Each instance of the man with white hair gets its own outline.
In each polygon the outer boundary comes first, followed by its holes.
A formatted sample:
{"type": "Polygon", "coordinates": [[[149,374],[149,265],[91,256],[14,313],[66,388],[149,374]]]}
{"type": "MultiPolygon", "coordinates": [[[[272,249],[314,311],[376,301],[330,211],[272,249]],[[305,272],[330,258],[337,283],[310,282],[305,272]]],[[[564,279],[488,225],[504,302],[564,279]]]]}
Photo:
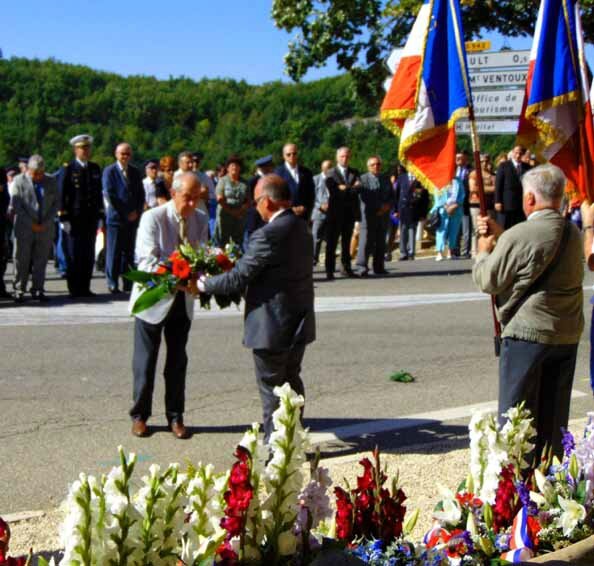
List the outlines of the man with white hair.
{"type": "Polygon", "coordinates": [[[58,206],[58,193],[56,180],[45,173],[45,163],[41,155],[32,155],[28,160],[26,171],[16,177],[11,187],[10,214],[14,216],[15,254],[15,302],[23,303],[27,287],[30,269],[32,270],[32,285],[31,292],[33,299],[43,302],[48,300],[44,291],[46,269],[53,240],[54,230],[54,221],[58,206]]]}
{"type": "Polygon", "coordinates": [[[523,401],[532,414],[537,435],[534,457],[537,464],[545,446],[550,446],[557,457],[563,454],[561,427],[567,428],[571,392],[579,340],[584,326],[582,283],[584,274],[581,237],[577,228],[560,214],[566,179],[559,168],[550,164],[533,168],[522,177],[523,193],[523,210],[527,219],[504,232],[502,227],[487,216],[478,218],[478,253],[473,270],[473,278],[480,291],[497,296],[498,318],[503,326],[499,375],[499,415],[523,401]]]}
{"type": "MultiPolygon", "coordinates": [[[[194,296],[184,288],[163,299],[153,306],[137,314],[135,318],[133,363],[134,384],[133,393],[133,405],[129,412],[132,419],[132,434],[139,437],[148,436],[147,422],[152,412],[152,398],[157,360],[162,334],[165,339],[167,352],[164,370],[166,416],[170,429],[176,438],[183,439],[189,436],[183,420],[187,363],[186,345],[194,311],[194,296]]],[[[177,248],[182,241],[187,241],[194,246],[205,243],[208,238],[208,215],[196,207],[200,198],[200,184],[194,173],[186,172],[176,177],[173,183],[172,199],[164,205],[150,209],[142,215],[137,235],[135,252],[139,270],[155,271],[177,248]]],[[[133,289],[129,304],[131,309],[142,291],[136,283],[133,289]]]]}

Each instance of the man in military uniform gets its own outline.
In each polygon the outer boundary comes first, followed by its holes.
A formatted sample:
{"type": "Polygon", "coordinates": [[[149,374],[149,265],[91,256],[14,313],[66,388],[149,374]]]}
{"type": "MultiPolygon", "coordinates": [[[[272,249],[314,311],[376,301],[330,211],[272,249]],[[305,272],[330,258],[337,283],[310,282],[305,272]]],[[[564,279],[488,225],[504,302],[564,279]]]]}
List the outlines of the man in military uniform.
{"type": "Polygon", "coordinates": [[[64,249],[67,259],[67,278],[69,293],[72,298],[89,297],[95,296],[90,287],[94,265],[95,243],[99,220],[105,214],[102,195],[101,172],[99,165],[89,161],[93,139],[90,135],[82,134],[69,140],[74,149],[75,159],[65,166],[61,179],[60,192],[59,220],[64,239],[64,249]]]}

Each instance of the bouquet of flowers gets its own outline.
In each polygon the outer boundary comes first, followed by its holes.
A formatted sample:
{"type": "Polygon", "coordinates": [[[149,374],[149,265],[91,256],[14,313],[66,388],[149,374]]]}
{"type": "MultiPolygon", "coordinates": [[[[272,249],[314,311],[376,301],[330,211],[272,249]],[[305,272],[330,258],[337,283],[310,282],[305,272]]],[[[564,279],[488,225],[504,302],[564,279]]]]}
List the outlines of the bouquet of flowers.
{"type": "MultiPolygon", "coordinates": [[[[151,307],[161,300],[169,295],[174,295],[180,287],[187,287],[194,295],[198,295],[197,282],[201,276],[211,276],[218,275],[231,270],[241,255],[241,248],[232,241],[222,249],[209,244],[195,248],[186,243],[179,246],[167,259],[159,264],[156,270],[150,272],[138,270],[129,271],[124,277],[140,285],[143,291],[139,296],[132,308],[132,314],[137,314],[151,307]]],[[[234,304],[239,305],[241,298],[239,294],[226,296],[218,295],[214,296],[217,305],[222,309],[234,304]]],[[[199,295],[201,308],[210,309],[211,295],[203,293],[199,295]]]]}

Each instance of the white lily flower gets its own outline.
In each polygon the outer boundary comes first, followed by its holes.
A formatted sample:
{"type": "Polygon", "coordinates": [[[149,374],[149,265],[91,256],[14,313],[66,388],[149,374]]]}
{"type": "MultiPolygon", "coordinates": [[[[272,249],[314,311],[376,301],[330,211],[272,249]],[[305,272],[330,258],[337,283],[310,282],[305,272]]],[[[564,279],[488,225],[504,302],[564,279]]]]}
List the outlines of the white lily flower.
{"type": "Polygon", "coordinates": [[[566,499],[559,495],[558,498],[559,504],[563,511],[558,520],[559,524],[563,531],[563,536],[569,536],[579,522],[584,520],[586,516],[586,511],[584,507],[575,500],[566,499]]]}

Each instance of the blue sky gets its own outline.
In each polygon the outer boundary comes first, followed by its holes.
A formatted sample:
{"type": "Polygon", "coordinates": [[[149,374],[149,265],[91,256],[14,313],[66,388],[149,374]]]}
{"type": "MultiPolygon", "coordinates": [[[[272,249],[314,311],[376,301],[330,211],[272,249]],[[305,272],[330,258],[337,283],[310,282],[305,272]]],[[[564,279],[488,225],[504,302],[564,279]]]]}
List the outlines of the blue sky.
{"type": "MultiPolygon", "coordinates": [[[[288,34],[275,28],[270,16],[271,0],[189,0],[185,2],[157,0],[26,0],[19,2],[8,0],[3,5],[5,14],[11,14],[0,35],[0,45],[5,57],[54,58],[64,62],[80,64],[125,75],[136,74],[153,75],[159,78],[184,75],[195,79],[221,77],[244,79],[253,84],[276,80],[288,80],[283,71],[283,56],[287,52],[288,34]]],[[[310,71],[304,79],[309,80],[339,73],[332,60],[323,68],[310,71]]],[[[530,38],[509,41],[511,48],[530,49],[530,38]]],[[[493,36],[493,49],[501,48],[502,38],[493,36]]]]}

